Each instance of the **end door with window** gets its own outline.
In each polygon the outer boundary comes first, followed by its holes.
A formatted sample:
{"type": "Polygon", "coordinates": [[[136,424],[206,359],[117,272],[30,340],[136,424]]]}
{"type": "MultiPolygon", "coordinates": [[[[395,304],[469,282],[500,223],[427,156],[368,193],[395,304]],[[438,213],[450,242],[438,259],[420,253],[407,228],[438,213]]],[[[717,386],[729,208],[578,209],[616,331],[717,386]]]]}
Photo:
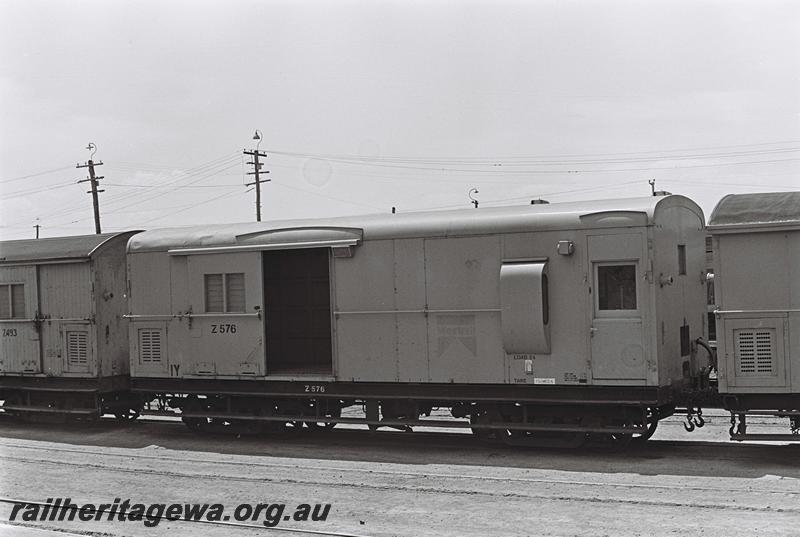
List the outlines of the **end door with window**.
{"type": "Polygon", "coordinates": [[[637,380],[646,381],[646,357],[643,332],[646,295],[642,287],[644,271],[643,267],[644,247],[642,234],[637,233],[595,236],[588,236],[590,283],[590,292],[592,303],[592,315],[590,331],[590,342],[592,375],[595,380],[637,380]]]}

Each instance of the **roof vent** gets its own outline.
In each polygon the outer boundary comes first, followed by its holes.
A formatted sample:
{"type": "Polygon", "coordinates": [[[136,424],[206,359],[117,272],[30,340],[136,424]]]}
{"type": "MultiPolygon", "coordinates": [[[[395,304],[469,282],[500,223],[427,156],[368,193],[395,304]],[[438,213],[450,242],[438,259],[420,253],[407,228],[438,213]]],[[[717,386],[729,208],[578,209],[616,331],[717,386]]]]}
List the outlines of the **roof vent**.
{"type": "Polygon", "coordinates": [[[532,199],[530,202],[531,205],[545,204],[549,204],[550,202],[546,200],[539,198],[537,199],[532,199]]]}

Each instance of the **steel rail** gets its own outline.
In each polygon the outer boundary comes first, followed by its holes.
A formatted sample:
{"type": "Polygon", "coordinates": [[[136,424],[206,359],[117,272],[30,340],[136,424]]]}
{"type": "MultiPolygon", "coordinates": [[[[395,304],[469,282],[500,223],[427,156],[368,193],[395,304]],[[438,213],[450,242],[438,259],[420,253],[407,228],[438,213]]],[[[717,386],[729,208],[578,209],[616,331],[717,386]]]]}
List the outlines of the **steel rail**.
{"type": "MultiPolygon", "coordinates": [[[[482,490],[468,491],[427,486],[381,485],[374,485],[363,483],[336,481],[290,480],[268,477],[234,476],[221,476],[217,474],[194,474],[137,468],[127,468],[53,460],[43,461],[0,455],[0,459],[35,464],[46,464],[77,467],[132,474],[191,479],[211,479],[256,483],[273,482],[288,482],[292,484],[327,486],[337,486],[345,488],[356,488],[379,489],[391,488],[392,490],[418,493],[465,495],[481,494],[492,497],[513,497],[531,499],[596,502],[596,497],[588,497],[576,495],[562,495],[552,496],[531,491],[521,492],[490,492],[482,490]]],[[[679,502],[620,498],[604,498],[605,503],[614,503],[659,506],[669,506],[681,508],[726,510],[735,511],[795,513],[800,514],[800,509],[765,507],[750,505],[715,503],[679,502]]],[[[622,483],[619,488],[632,488],[622,483]]]]}
{"type": "MultiPolygon", "coordinates": [[[[317,466],[311,467],[294,464],[270,463],[263,462],[219,460],[204,458],[171,457],[162,455],[145,455],[137,453],[106,453],[99,451],[33,446],[24,446],[17,444],[0,443],[10,447],[39,451],[52,451],[69,453],[149,460],[175,462],[194,463],[253,468],[277,468],[290,470],[299,469],[349,473],[355,472],[373,475],[400,476],[420,478],[442,478],[458,480],[473,480],[538,484],[574,485],[579,486],[624,488],[650,490],[688,490],[728,494],[740,492],[786,495],[800,495],[800,490],[777,490],[745,488],[717,487],[696,486],[685,484],[674,485],[662,484],[610,483],[592,481],[515,477],[507,477],[460,474],[449,474],[437,472],[420,472],[374,469],[365,470],[357,467],[337,466],[317,466]]],[[[436,434],[444,436],[441,432],[436,434]]]]}

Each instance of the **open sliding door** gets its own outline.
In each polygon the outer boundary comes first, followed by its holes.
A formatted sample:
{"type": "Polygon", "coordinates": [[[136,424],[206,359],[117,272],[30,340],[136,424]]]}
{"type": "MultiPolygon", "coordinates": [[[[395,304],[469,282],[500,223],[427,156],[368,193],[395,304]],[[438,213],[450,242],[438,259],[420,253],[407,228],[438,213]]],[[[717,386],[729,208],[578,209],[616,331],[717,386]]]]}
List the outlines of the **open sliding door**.
{"type": "Polygon", "coordinates": [[[263,252],[264,296],[267,375],[331,375],[332,370],[331,306],[330,293],[330,248],[304,248],[302,249],[272,250],[263,252]]]}

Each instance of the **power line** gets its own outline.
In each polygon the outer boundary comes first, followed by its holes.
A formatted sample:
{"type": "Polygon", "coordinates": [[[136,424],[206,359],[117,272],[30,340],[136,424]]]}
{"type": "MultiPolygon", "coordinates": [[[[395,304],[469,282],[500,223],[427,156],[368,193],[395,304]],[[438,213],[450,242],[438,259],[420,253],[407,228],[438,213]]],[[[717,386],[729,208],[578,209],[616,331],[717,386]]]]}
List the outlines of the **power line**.
{"type": "MultiPolygon", "coordinates": [[[[119,183],[104,183],[108,186],[113,186],[123,188],[148,188],[152,189],[169,188],[169,187],[161,185],[141,184],[119,183]]],[[[181,189],[188,189],[211,188],[241,188],[242,184],[233,184],[231,185],[184,185],[178,188],[181,189]]]]}
{"type": "Polygon", "coordinates": [[[40,187],[32,188],[13,192],[7,195],[1,196],[0,200],[4,201],[33,194],[42,193],[47,193],[51,191],[63,188],[77,184],[77,182],[70,182],[68,183],[63,183],[52,186],[48,186],[45,191],[40,187]]]}
{"type": "MultiPolygon", "coordinates": [[[[696,168],[718,167],[799,161],[800,158],[779,159],[726,163],[664,167],[619,168],[615,169],[580,169],[558,170],[519,169],[509,170],[499,165],[487,165],[491,169],[467,169],[442,166],[420,166],[393,164],[365,161],[361,162],[334,158],[327,158],[323,160],[349,165],[360,165],[374,167],[415,170],[435,172],[444,172],[497,175],[559,174],[600,173],[611,173],[635,171],[649,171],[696,168]]],[[[292,155],[288,153],[276,151],[271,151],[272,154],[281,154],[287,156],[294,156],[303,157],[303,155],[292,155]]],[[[566,166],[574,163],[564,163],[559,165],[566,166]]]]}
{"type": "Polygon", "coordinates": [[[67,167],[62,167],[44,171],[36,173],[18,177],[0,180],[0,183],[8,183],[22,180],[30,178],[66,170],[71,168],[71,166],[65,166],[67,167]]]}
{"type": "MultiPolygon", "coordinates": [[[[576,154],[557,155],[519,156],[463,157],[401,157],[397,156],[373,157],[339,154],[321,154],[271,150],[270,153],[296,157],[341,161],[392,163],[412,163],[486,165],[494,165],[505,162],[513,162],[518,165],[527,162],[541,164],[601,163],[611,162],[667,160],[701,158],[728,158],[740,156],[800,151],[800,146],[789,148],[776,148],[745,151],[714,153],[698,153],[679,155],[661,155],[657,153],[667,153],[693,151],[698,151],[702,149],[659,150],[636,152],[576,154]],[[615,157],[616,158],[582,160],[577,157],[615,157]],[[625,155],[652,155],[648,157],[618,158],[625,155]]],[[[729,147],[748,147],[746,146],[717,146],[718,149],[729,147]]]]}
{"type": "MultiPolygon", "coordinates": [[[[191,188],[193,184],[207,179],[223,171],[239,165],[239,152],[237,151],[214,159],[193,168],[181,171],[179,176],[159,185],[152,185],[158,187],[160,191],[150,196],[147,192],[135,192],[124,194],[107,201],[105,205],[107,212],[111,206],[120,209],[130,207],[162,196],[170,192],[183,188],[191,188]],[[120,206],[121,202],[141,197],[146,197],[120,206]],[[193,179],[186,185],[177,184],[188,179],[193,179]],[[167,192],[162,191],[166,188],[167,192]]],[[[65,227],[71,224],[86,220],[89,218],[81,218],[71,221],[53,222],[51,217],[67,214],[79,210],[82,204],[64,208],[49,215],[48,226],[52,228],[65,227]]],[[[13,197],[30,193],[39,189],[24,190],[15,192],[13,197]]],[[[54,188],[62,188],[76,183],[67,183],[54,188]]]]}
{"type": "MultiPolygon", "coordinates": [[[[117,207],[111,212],[115,212],[119,209],[122,209],[134,206],[158,198],[162,198],[166,194],[180,189],[185,187],[185,185],[181,185],[172,188],[166,192],[157,192],[153,195],[117,207]]],[[[192,182],[198,182],[206,179],[214,175],[213,171],[208,175],[197,179],[192,182]]],[[[80,222],[87,219],[84,218],[71,221],[67,223],[73,223],[80,222]]],[[[140,195],[138,192],[134,195],[140,195]]],[[[228,166],[229,168],[234,166],[228,166]]],[[[114,201],[120,201],[119,199],[114,201]]]]}
{"type": "MultiPolygon", "coordinates": [[[[232,164],[238,156],[238,150],[235,157],[229,154],[223,157],[214,159],[196,167],[185,171],[181,171],[178,176],[159,184],[160,187],[167,187],[172,186],[181,181],[201,175],[205,178],[209,177],[207,174],[209,171],[213,175],[230,168],[227,164],[232,164]]],[[[142,195],[142,193],[132,192],[114,199],[111,203],[115,203],[142,195]]],[[[155,177],[156,180],[169,177],[169,174],[160,174],[155,177]]],[[[193,181],[188,184],[191,184],[199,181],[193,181]]]]}
{"type": "Polygon", "coordinates": [[[725,186],[736,186],[754,188],[777,188],[789,190],[796,190],[800,189],[797,185],[792,186],[784,185],[758,184],[753,184],[729,182],[720,182],[718,181],[706,182],[699,180],[689,181],[669,179],[664,182],[681,184],[694,185],[705,187],[718,185],[725,186]]]}
{"type": "MultiPolygon", "coordinates": [[[[513,201],[529,199],[535,196],[544,196],[549,197],[567,194],[581,193],[622,187],[634,184],[642,184],[641,179],[622,182],[609,185],[602,185],[594,187],[587,187],[576,189],[552,192],[540,192],[523,196],[519,196],[487,201],[481,203],[488,204],[503,203],[513,201]]],[[[464,203],[444,206],[429,207],[419,210],[422,211],[459,208],[464,208],[464,203]]]]}
{"type": "MultiPolygon", "coordinates": [[[[183,180],[187,178],[179,178],[178,180],[166,183],[161,187],[167,188],[167,192],[158,192],[151,196],[148,196],[130,203],[117,207],[118,208],[125,208],[145,202],[162,196],[168,193],[176,191],[217,175],[219,171],[226,170],[238,166],[238,162],[216,169],[211,169],[204,172],[204,174],[184,185],[175,185],[176,181],[183,180]]],[[[136,192],[129,196],[127,199],[142,195],[144,194],[136,192]]],[[[123,199],[116,199],[115,202],[126,201],[123,199]]]]}
{"type": "Polygon", "coordinates": [[[150,219],[139,223],[142,225],[182,212],[189,210],[195,207],[209,203],[218,200],[236,195],[242,192],[234,192],[232,193],[228,193],[217,196],[198,203],[189,204],[182,209],[174,211],[167,215],[164,215],[150,219]]]}
{"type": "MultiPolygon", "coordinates": [[[[199,179],[190,182],[189,184],[193,184],[214,175],[219,172],[233,167],[232,165],[228,165],[223,168],[218,167],[227,164],[234,160],[238,160],[238,150],[235,157],[228,156],[217,158],[191,169],[187,170],[181,172],[181,176],[156,186],[160,188],[168,188],[168,192],[161,192],[153,196],[149,196],[134,202],[114,208],[114,210],[121,208],[125,208],[149,201],[155,198],[187,186],[185,185],[174,186],[177,182],[196,177],[199,173],[203,173],[199,179]]],[[[147,193],[139,192],[132,192],[113,198],[106,202],[106,206],[114,206],[121,202],[136,198],[140,196],[147,196],[147,193]]],[[[58,216],[74,212],[73,207],[69,207],[51,214],[50,216],[58,216]]],[[[82,221],[80,219],[69,223],[82,221]]]]}
{"type": "Polygon", "coordinates": [[[361,203],[355,201],[336,197],[296,187],[280,183],[275,183],[275,186],[288,189],[323,198],[344,203],[365,207],[377,210],[383,210],[382,207],[361,203]]]}

